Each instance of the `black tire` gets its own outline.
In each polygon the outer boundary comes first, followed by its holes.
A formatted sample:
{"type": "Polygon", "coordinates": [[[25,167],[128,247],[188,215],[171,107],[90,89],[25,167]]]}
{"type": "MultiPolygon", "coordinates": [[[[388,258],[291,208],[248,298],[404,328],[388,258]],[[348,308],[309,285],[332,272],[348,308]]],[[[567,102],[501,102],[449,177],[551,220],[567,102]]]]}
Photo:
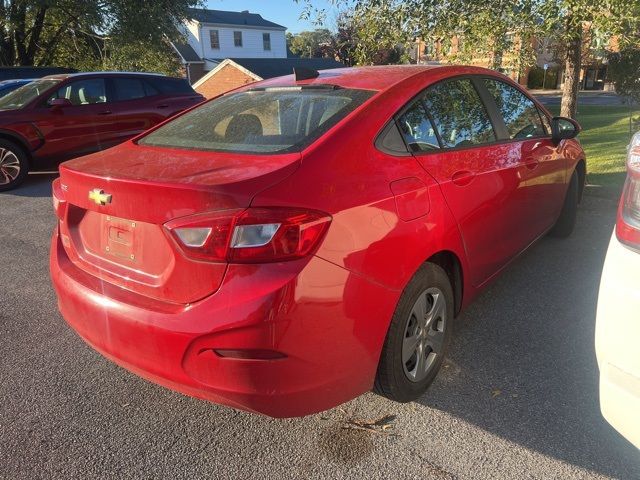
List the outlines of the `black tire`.
{"type": "MultiPolygon", "coordinates": [[[[454,316],[454,304],[453,291],[448,276],[440,266],[427,262],[413,277],[403,292],[393,316],[381,354],[374,386],[375,392],[392,400],[400,402],[408,402],[421,397],[437,375],[446,354],[452,335],[454,316]],[[425,315],[425,323],[417,328],[422,332],[423,342],[433,342],[434,335],[438,335],[439,351],[436,353],[432,346],[423,344],[422,351],[418,346],[412,357],[405,356],[408,360],[403,359],[403,346],[410,345],[409,340],[418,338],[412,327],[417,321],[414,309],[423,298],[427,301],[426,308],[436,309],[436,301],[439,309],[444,305],[445,311],[435,315],[429,322],[429,310],[425,315]],[[430,359],[428,370],[419,375],[417,362],[418,352],[425,353],[421,358],[430,359]],[[434,294],[443,296],[438,300],[434,300],[434,294]],[[415,357],[415,369],[411,368],[415,357]],[[429,305],[429,295],[432,301],[429,305]]],[[[408,347],[407,352],[412,350],[408,347]]]]}
{"type": "Polygon", "coordinates": [[[7,191],[17,187],[26,179],[29,169],[29,159],[24,149],[15,143],[8,140],[0,139],[0,192],[7,191]]]}
{"type": "Polygon", "coordinates": [[[568,188],[563,206],[559,217],[556,223],[550,232],[551,236],[559,238],[565,238],[571,235],[574,229],[576,221],[580,193],[579,178],[578,173],[574,171],[568,188]]]}

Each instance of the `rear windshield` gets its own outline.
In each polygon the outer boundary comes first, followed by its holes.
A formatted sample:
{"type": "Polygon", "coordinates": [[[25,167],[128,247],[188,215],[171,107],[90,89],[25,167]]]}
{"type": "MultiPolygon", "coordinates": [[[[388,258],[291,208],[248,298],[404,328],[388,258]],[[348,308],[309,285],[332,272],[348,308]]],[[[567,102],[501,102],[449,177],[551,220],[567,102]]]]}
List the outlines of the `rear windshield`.
{"type": "Polygon", "coordinates": [[[363,90],[283,88],[250,91],[224,96],[203,105],[165,125],[141,139],[138,143],[145,145],[228,152],[257,153],[282,153],[298,151],[307,146],[375,93],[363,90]]]}

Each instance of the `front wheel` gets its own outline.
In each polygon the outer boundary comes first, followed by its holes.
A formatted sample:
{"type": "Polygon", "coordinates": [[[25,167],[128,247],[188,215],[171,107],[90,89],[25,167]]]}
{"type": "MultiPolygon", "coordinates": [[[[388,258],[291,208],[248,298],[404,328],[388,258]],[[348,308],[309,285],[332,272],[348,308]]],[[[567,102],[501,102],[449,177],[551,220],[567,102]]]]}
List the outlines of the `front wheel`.
{"type": "Polygon", "coordinates": [[[27,155],[21,147],[8,140],[0,139],[0,192],[12,189],[20,185],[26,178],[29,168],[29,164],[27,155]]]}
{"type": "Polygon", "coordinates": [[[375,392],[390,399],[401,402],[407,402],[419,398],[433,381],[442,364],[451,339],[454,315],[453,291],[448,276],[440,266],[427,262],[414,276],[403,293],[393,316],[382,351],[374,386],[375,392]]]}

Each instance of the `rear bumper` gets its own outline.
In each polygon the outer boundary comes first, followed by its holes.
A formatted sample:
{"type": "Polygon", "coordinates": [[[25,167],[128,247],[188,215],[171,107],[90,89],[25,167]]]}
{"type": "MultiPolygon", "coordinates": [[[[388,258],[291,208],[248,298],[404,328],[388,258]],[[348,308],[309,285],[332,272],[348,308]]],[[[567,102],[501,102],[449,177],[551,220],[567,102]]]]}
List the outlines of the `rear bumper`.
{"type": "Polygon", "coordinates": [[[275,417],[303,416],[330,408],[351,399],[372,387],[382,344],[399,294],[381,287],[317,257],[302,261],[267,265],[231,265],[219,290],[208,298],[189,306],[162,304],[110,285],[79,270],[68,258],[56,231],[52,238],[50,263],[52,280],[58,297],[59,308],[67,323],[92,347],[121,366],[151,381],[186,394],[218,403],[275,417]],[[276,351],[286,356],[273,360],[251,360],[220,357],[213,349],[250,349],[276,351]]]}
{"type": "Polygon", "coordinates": [[[640,283],[637,278],[640,267],[640,254],[627,249],[617,239],[614,234],[611,239],[602,274],[598,301],[596,327],[596,351],[600,372],[600,402],[602,414],[616,429],[640,449],[640,369],[640,351],[637,346],[640,336],[640,283]]]}

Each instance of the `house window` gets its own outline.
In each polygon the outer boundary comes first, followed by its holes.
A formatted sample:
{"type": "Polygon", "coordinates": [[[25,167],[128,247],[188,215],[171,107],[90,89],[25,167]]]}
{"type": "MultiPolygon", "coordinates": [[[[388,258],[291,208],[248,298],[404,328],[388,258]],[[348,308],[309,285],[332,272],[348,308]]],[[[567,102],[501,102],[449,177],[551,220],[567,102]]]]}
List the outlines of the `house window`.
{"type": "Polygon", "coordinates": [[[270,33],[263,33],[263,49],[266,51],[270,51],[271,49],[271,42],[270,33]]]}
{"type": "Polygon", "coordinates": [[[219,34],[218,30],[211,30],[210,33],[210,45],[211,49],[219,50],[220,48],[219,38],[219,34]]]}
{"type": "Polygon", "coordinates": [[[242,39],[242,32],[240,31],[234,31],[234,43],[235,47],[241,47],[243,46],[242,39]]]}

